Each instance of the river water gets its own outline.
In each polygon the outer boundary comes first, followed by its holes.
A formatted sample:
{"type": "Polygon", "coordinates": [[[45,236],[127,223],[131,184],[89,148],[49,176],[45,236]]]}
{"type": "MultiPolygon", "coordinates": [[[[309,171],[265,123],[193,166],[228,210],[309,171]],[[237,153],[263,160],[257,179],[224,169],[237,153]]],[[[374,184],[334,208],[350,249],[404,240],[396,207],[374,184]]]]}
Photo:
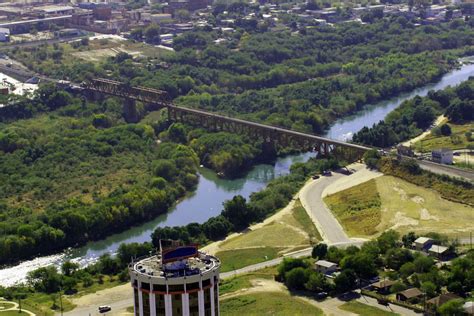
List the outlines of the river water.
{"type": "MultiPolygon", "coordinates": [[[[202,223],[211,217],[219,214],[222,209],[222,203],[236,195],[241,195],[247,198],[253,192],[261,190],[273,178],[288,174],[291,163],[305,161],[314,154],[305,153],[278,158],[273,165],[267,164],[260,164],[253,167],[246,175],[241,178],[229,180],[220,178],[211,170],[204,168],[199,168],[200,178],[196,191],[189,195],[166,214],[160,216],[151,221],[118,234],[113,235],[103,240],[91,242],[80,248],[69,249],[61,254],[46,256],[23,262],[15,266],[0,270],[0,285],[7,286],[23,280],[28,272],[42,266],[53,265],[59,265],[66,260],[77,262],[84,266],[95,261],[104,253],[115,253],[121,243],[139,242],[150,241],[150,235],[156,227],[185,225],[192,222],[202,223]]],[[[424,96],[431,90],[442,89],[450,85],[454,86],[474,75],[474,64],[464,64],[461,68],[446,74],[438,82],[372,105],[365,106],[363,110],[349,117],[336,121],[328,131],[326,136],[333,139],[344,140],[351,139],[353,134],[365,126],[371,126],[381,120],[404,101],[417,95],[424,96]]],[[[469,60],[474,61],[474,57],[469,60]]]]}

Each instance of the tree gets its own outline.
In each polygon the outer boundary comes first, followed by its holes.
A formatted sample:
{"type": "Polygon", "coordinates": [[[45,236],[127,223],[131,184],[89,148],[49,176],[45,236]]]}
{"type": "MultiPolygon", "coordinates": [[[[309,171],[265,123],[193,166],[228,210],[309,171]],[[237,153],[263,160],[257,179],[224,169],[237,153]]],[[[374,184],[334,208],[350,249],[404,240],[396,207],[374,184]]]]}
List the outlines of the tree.
{"type": "Polygon", "coordinates": [[[441,124],[440,130],[442,135],[447,136],[451,135],[452,131],[450,126],[447,124],[443,124],[442,126],[441,124]]]}
{"type": "Polygon", "coordinates": [[[28,273],[27,278],[28,282],[38,291],[46,293],[51,293],[58,292],[60,288],[61,284],[61,277],[57,271],[56,267],[45,267],[37,269],[28,273]]]}
{"type": "Polygon", "coordinates": [[[434,264],[433,260],[432,258],[421,255],[419,255],[413,262],[415,270],[415,272],[419,273],[423,273],[429,271],[434,264]]]}
{"type": "Polygon", "coordinates": [[[363,159],[365,164],[371,169],[376,169],[378,164],[378,162],[381,157],[381,156],[377,150],[376,149],[372,149],[364,153],[363,159]]]}
{"type": "Polygon", "coordinates": [[[144,31],[145,42],[152,44],[159,44],[161,40],[160,39],[160,26],[156,24],[150,24],[144,31]]]}
{"type": "Polygon", "coordinates": [[[187,143],[187,139],[185,126],[183,124],[179,123],[173,123],[168,129],[168,136],[170,141],[183,144],[187,143]]]}
{"type": "Polygon", "coordinates": [[[421,285],[420,290],[426,294],[430,298],[435,296],[437,288],[435,284],[429,281],[421,283],[421,285]]]}
{"type": "Polygon", "coordinates": [[[285,275],[285,283],[290,290],[299,290],[304,289],[305,285],[308,280],[308,275],[306,271],[303,267],[298,267],[288,271],[285,275]]]}
{"type": "Polygon", "coordinates": [[[344,270],[338,275],[337,275],[334,281],[335,283],[335,290],[339,293],[344,293],[354,288],[357,278],[353,270],[347,269],[348,270],[344,270]]]}
{"type": "Polygon", "coordinates": [[[405,248],[411,248],[411,247],[413,243],[417,238],[417,236],[414,232],[410,232],[407,234],[402,236],[402,241],[405,248]]]}
{"type": "Polygon", "coordinates": [[[393,293],[397,293],[402,291],[406,289],[407,288],[404,284],[400,282],[395,282],[390,288],[390,292],[393,293]]]}
{"type": "Polygon", "coordinates": [[[279,278],[280,278],[284,281],[286,278],[286,273],[296,268],[300,267],[305,269],[309,266],[308,265],[303,259],[295,258],[284,258],[282,262],[279,265],[277,269],[279,278]]]}
{"type": "Polygon", "coordinates": [[[313,247],[312,254],[312,256],[313,258],[324,259],[326,255],[328,250],[328,246],[324,243],[320,243],[313,247]]]}
{"type": "Polygon", "coordinates": [[[393,230],[383,232],[377,239],[377,242],[381,252],[383,254],[385,253],[390,249],[397,247],[398,242],[399,238],[399,233],[393,230]]]}
{"type": "Polygon", "coordinates": [[[327,290],[329,286],[326,278],[323,274],[313,271],[309,274],[309,276],[308,280],[305,284],[304,287],[308,290],[318,292],[325,291],[327,290]]]}
{"type": "Polygon", "coordinates": [[[224,203],[224,209],[221,214],[226,218],[233,224],[236,230],[242,229],[248,226],[249,223],[253,220],[252,213],[250,208],[247,204],[245,198],[239,195],[233,197],[232,200],[229,200],[224,203]]]}
{"type": "Polygon", "coordinates": [[[455,299],[457,300],[452,300],[445,303],[438,308],[438,312],[443,316],[461,316],[465,315],[463,307],[463,301],[459,299],[455,299]]]}
{"type": "Polygon", "coordinates": [[[65,261],[61,266],[61,270],[63,275],[68,276],[72,276],[79,268],[80,267],[79,264],[72,262],[68,260],[69,261],[65,261]]]}

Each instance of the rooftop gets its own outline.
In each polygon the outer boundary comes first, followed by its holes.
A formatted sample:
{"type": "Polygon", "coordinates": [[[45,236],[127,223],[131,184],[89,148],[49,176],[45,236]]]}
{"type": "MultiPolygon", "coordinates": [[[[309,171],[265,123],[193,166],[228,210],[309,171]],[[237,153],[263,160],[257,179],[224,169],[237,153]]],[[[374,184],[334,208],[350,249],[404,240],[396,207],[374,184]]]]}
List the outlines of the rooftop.
{"type": "Polygon", "coordinates": [[[432,239],[427,237],[418,237],[415,241],[415,243],[425,244],[427,242],[432,241],[432,239]]]}
{"type": "Polygon", "coordinates": [[[432,245],[429,249],[428,251],[431,252],[441,254],[445,252],[449,249],[448,247],[437,245],[432,245]]]}
{"type": "Polygon", "coordinates": [[[337,266],[337,264],[329,261],[323,260],[319,260],[315,262],[315,265],[322,266],[327,268],[337,266]]]}
{"type": "Polygon", "coordinates": [[[421,296],[423,295],[423,291],[422,293],[418,288],[412,288],[399,292],[400,295],[402,295],[408,299],[421,296]]]}
{"type": "Polygon", "coordinates": [[[211,271],[220,266],[220,261],[215,257],[206,254],[202,252],[198,252],[196,257],[192,257],[167,263],[162,263],[162,257],[160,254],[145,258],[136,262],[132,263],[131,268],[138,273],[158,278],[176,278],[199,274],[203,274],[209,271],[211,271]]]}

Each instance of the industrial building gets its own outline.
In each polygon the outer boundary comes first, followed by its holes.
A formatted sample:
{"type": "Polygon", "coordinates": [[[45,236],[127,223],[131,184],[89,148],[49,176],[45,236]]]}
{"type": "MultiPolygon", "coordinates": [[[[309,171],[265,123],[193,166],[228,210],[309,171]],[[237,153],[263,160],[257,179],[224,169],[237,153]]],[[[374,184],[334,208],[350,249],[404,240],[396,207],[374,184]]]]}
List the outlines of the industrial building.
{"type": "Polygon", "coordinates": [[[198,316],[210,315],[219,316],[219,280],[220,262],[217,258],[198,251],[197,245],[189,246],[176,246],[160,250],[159,254],[140,259],[130,264],[129,269],[134,296],[134,315],[139,316],[171,315],[198,316]]]}

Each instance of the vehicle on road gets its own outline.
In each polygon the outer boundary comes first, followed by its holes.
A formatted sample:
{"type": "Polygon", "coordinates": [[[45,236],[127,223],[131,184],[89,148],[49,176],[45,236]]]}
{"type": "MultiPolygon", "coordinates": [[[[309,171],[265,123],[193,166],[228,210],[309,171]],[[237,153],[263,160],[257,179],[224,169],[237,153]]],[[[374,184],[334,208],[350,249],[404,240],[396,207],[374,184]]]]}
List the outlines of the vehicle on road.
{"type": "Polygon", "coordinates": [[[318,300],[322,300],[326,298],[327,298],[328,294],[327,292],[318,292],[320,293],[316,293],[315,298],[318,300]]]}
{"type": "Polygon", "coordinates": [[[379,298],[378,297],[377,302],[378,304],[382,305],[387,306],[389,305],[389,301],[385,299],[379,298]]]}
{"type": "Polygon", "coordinates": [[[111,307],[107,305],[103,305],[105,306],[99,306],[98,310],[99,310],[100,313],[104,313],[110,311],[111,311],[111,307]]]}
{"type": "Polygon", "coordinates": [[[331,171],[327,170],[324,170],[322,173],[322,175],[327,176],[331,176],[332,175],[331,171]]]}
{"type": "Polygon", "coordinates": [[[313,175],[312,178],[314,180],[318,179],[321,177],[318,175],[313,175]]]}

